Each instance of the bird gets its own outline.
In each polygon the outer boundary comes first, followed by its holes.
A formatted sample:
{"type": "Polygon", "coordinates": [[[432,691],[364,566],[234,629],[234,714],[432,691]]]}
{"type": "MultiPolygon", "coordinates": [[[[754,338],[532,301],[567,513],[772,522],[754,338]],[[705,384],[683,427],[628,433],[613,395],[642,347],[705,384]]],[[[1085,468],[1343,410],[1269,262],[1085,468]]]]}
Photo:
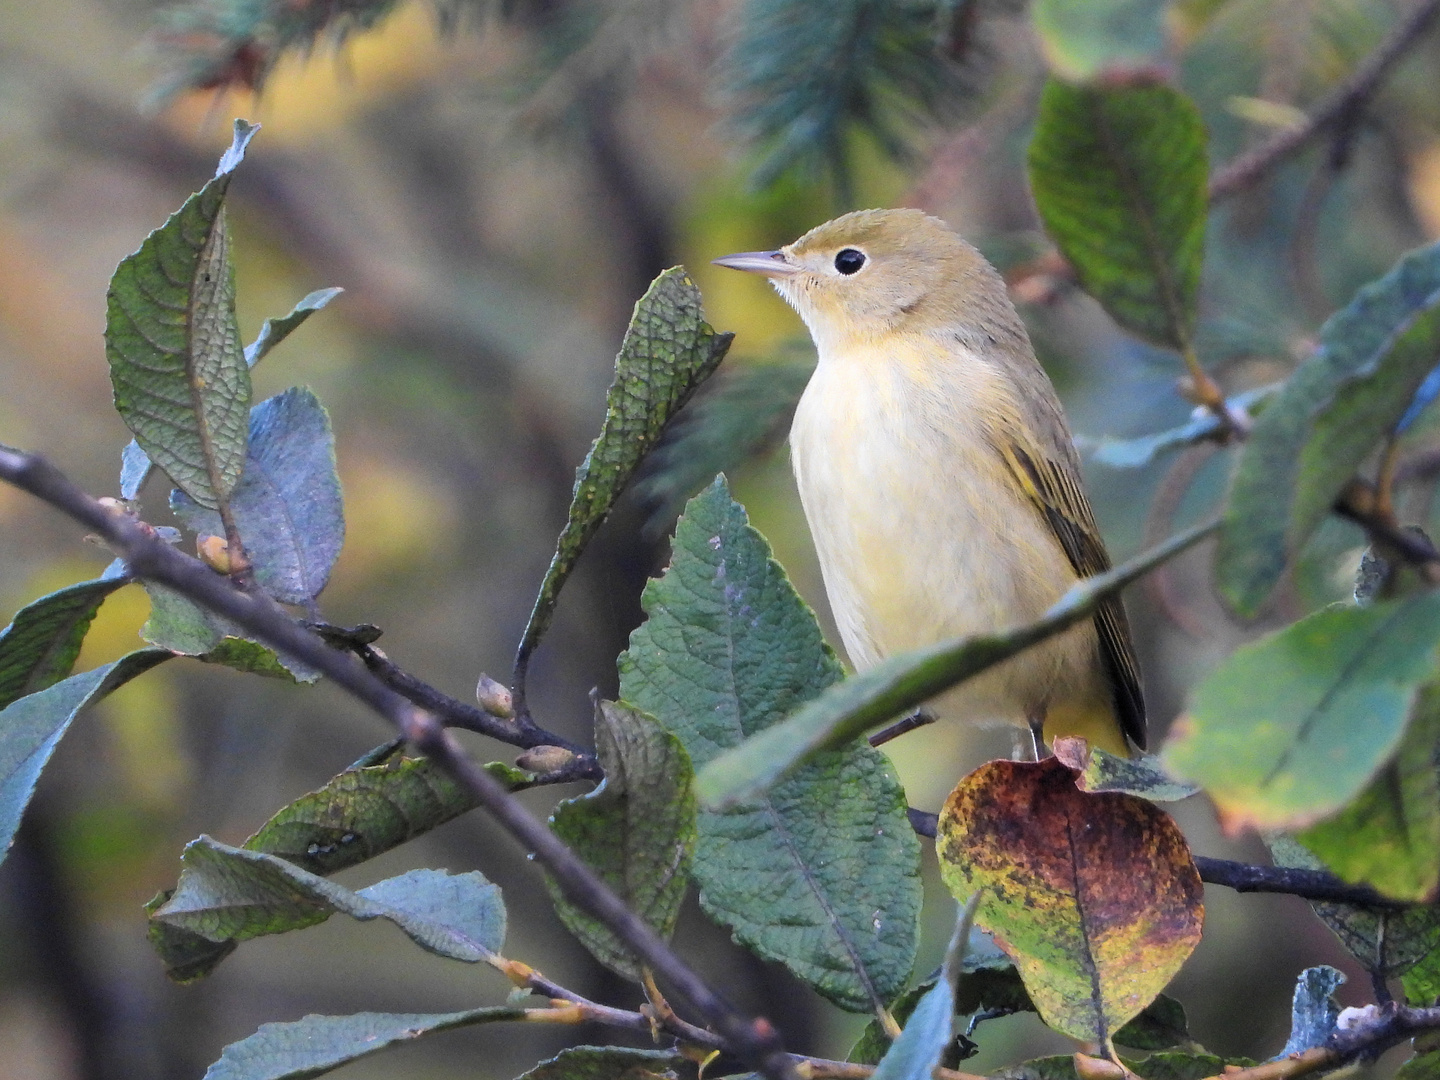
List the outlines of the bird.
{"type": "MultiPolygon", "coordinates": [[[[797,312],[814,340],[819,360],[794,413],[789,440],[794,475],[839,634],[852,665],[861,672],[892,656],[947,639],[1005,630],[1037,620],[1077,581],[1109,569],[1110,560],[1083,486],[1080,463],[1061,404],[996,268],[944,221],[913,208],[854,211],[824,223],[778,250],[742,252],[713,260],[717,265],[764,276],[797,312]]],[[[1139,669],[1124,605],[1118,597],[1103,602],[1092,617],[926,702],[935,719],[1029,728],[1037,759],[1057,736],[1080,736],[1093,747],[1126,756],[1146,746],[1146,715],[1139,669]]]]}

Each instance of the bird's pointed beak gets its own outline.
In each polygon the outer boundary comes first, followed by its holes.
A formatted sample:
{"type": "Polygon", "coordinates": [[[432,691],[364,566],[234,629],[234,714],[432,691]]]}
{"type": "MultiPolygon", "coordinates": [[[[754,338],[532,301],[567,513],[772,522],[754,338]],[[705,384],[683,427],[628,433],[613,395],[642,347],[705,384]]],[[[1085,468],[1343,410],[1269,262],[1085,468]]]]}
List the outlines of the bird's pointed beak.
{"type": "Polygon", "coordinates": [[[714,264],[733,269],[762,275],[768,277],[787,277],[797,272],[799,268],[788,260],[781,250],[744,252],[725,256],[712,260],[714,264]]]}

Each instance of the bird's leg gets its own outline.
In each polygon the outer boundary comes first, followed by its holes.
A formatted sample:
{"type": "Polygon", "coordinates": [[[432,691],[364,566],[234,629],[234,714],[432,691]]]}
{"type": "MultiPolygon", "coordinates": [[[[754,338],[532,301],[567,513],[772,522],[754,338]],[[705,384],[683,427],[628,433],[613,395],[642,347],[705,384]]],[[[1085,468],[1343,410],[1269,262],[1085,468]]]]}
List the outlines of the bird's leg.
{"type": "Polygon", "coordinates": [[[1042,705],[1026,718],[1031,739],[1031,748],[1034,756],[1032,760],[1038,762],[1049,756],[1049,751],[1044,742],[1044,724],[1047,710],[1042,705]]]}

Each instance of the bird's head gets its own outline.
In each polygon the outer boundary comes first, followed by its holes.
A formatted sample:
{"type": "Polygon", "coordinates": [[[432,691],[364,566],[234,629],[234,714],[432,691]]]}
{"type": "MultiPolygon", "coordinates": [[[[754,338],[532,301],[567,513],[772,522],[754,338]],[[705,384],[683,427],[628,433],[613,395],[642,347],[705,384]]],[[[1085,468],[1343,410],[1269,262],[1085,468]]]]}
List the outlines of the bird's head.
{"type": "Polygon", "coordinates": [[[880,209],[853,212],[820,225],[785,247],[772,251],[745,252],[716,259],[715,264],[766,276],[800,315],[823,350],[826,344],[858,339],[873,339],[897,332],[931,332],[995,318],[1014,319],[1002,280],[981,255],[941,220],[914,209],[880,209]]]}

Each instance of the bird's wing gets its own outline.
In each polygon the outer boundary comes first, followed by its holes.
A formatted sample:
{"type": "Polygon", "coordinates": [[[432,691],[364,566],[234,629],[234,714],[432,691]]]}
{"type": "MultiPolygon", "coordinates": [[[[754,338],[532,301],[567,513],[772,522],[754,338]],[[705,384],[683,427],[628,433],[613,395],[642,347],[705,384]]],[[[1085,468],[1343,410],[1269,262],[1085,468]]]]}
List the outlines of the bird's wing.
{"type": "MultiPolygon", "coordinates": [[[[1111,565],[1074,463],[1063,463],[1009,438],[998,448],[1013,474],[1053,532],[1078,575],[1088,578],[1109,569],[1111,565]]],[[[1127,618],[1119,596],[1103,601],[1094,617],[1102,656],[1113,688],[1115,710],[1123,732],[1143,751],[1146,744],[1146,716],[1139,671],[1127,618]]]]}

